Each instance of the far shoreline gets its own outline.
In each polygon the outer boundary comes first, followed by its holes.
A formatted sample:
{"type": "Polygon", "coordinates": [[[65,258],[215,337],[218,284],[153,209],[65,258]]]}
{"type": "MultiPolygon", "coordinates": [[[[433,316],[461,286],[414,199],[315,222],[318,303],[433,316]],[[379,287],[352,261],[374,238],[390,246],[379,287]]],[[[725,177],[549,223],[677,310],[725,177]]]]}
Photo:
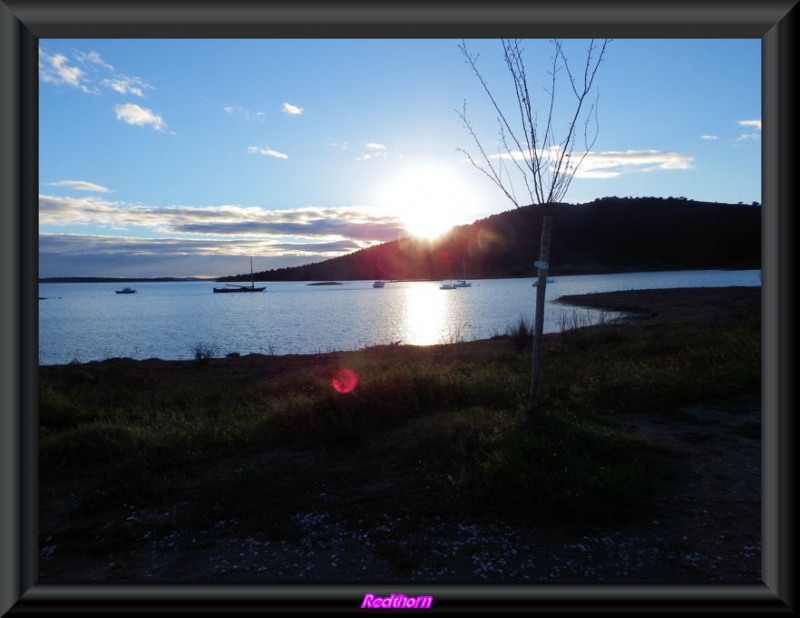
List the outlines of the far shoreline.
{"type": "MultiPolygon", "coordinates": [[[[645,265],[639,264],[631,264],[626,266],[590,267],[586,268],[573,266],[553,267],[548,270],[548,276],[601,275],[680,271],[696,271],[711,270],[726,271],[759,270],[761,265],[696,266],[688,267],[678,264],[645,265]]],[[[194,282],[217,283],[244,277],[238,275],[234,277],[227,276],[211,277],[175,277],[171,276],[159,277],[100,277],[88,276],[40,277],[37,283],[120,283],[173,282],[194,282]]],[[[309,285],[327,285],[358,282],[371,280],[370,278],[360,279],[341,279],[329,282],[312,279],[288,279],[259,277],[257,272],[255,281],[270,283],[297,282],[309,285]]],[[[486,275],[466,277],[466,279],[476,281],[498,279],[525,279],[536,278],[536,274],[499,273],[486,275]]],[[[384,280],[391,283],[410,282],[432,282],[442,280],[434,278],[393,278],[384,280]]]]}

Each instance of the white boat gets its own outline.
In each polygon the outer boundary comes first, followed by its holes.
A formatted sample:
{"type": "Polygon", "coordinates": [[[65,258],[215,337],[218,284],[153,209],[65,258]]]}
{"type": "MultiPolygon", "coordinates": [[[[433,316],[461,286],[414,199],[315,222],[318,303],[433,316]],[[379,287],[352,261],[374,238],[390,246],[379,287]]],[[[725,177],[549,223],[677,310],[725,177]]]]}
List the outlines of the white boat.
{"type": "Polygon", "coordinates": [[[382,280],[376,280],[373,284],[373,288],[381,288],[385,287],[385,282],[382,280]]]}
{"type": "MultiPolygon", "coordinates": [[[[546,283],[552,283],[554,282],[554,278],[552,278],[548,277],[547,279],[546,277],[546,283]]],[[[534,287],[538,287],[538,280],[534,282],[533,282],[532,286],[534,287]]]]}

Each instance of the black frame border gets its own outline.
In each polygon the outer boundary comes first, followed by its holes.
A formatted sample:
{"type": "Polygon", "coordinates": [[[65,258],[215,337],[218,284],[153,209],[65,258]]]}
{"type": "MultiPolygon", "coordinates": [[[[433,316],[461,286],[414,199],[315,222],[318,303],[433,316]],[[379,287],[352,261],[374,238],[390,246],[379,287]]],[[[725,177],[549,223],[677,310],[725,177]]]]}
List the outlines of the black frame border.
{"type": "Polygon", "coordinates": [[[394,585],[299,585],[291,586],[38,584],[37,497],[37,419],[38,139],[38,39],[43,38],[458,38],[465,37],[760,38],[762,42],[762,315],[763,351],[762,382],[762,584],[732,585],[615,584],[535,586],[499,585],[414,585],[414,593],[434,595],[436,612],[518,611],[542,613],[602,613],[611,612],[794,613],[793,499],[792,469],[793,351],[792,209],[795,204],[793,159],[795,94],[794,40],[799,34],[796,0],[714,2],[710,0],[639,3],[569,0],[460,6],[408,2],[400,4],[323,4],[302,0],[288,4],[239,0],[210,4],[152,0],[109,2],[86,0],[0,0],[0,269],[9,291],[0,299],[3,370],[0,377],[0,614],[191,612],[195,613],[336,612],[357,609],[365,592],[392,593],[394,585]]]}

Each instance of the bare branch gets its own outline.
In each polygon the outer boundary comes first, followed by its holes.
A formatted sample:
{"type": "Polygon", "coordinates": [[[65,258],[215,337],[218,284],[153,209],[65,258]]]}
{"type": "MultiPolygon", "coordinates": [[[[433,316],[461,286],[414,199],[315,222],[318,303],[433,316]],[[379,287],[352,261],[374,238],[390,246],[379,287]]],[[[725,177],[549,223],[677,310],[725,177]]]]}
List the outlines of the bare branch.
{"type": "Polygon", "coordinates": [[[546,122],[541,130],[530,89],[521,41],[502,39],[503,58],[509,72],[517,103],[517,124],[512,125],[477,65],[478,55],[470,54],[464,41],[458,46],[486,93],[497,115],[499,141],[505,151],[492,156],[487,154],[466,114],[466,101],[459,114],[481,155],[482,162],[477,162],[466,150],[459,148],[469,159],[471,163],[498,186],[512,203],[519,208],[514,189],[514,180],[509,172],[508,161],[514,164],[511,168],[522,181],[532,203],[554,203],[563,200],[576,173],[593,146],[599,133],[597,118],[597,99],[589,106],[587,99],[593,88],[598,69],[604,58],[609,39],[598,44],[594,39],[590,41],[581,73],[573,73],[561,40],[551,40],[554,49],[549,70],[549,84],[546,122]],[[557,99],[557,86],[562,69],[565,73],[572,98],[572,112],[560,141],[556,140],[556,111],[569,108],[557,99]],[[584,150],[579,156],[574,153],[575,140],[581,129],[583,133],[584,150]],[[594,122],[594,132],[590,136],[590,126],[594,122]]]}
{"type": "Polygon", "coordinates": [[[489,171],[485,168],[476,162],[474,158],[465,150],[461,148],[455,149],[465,154],[473,166],[484,174],[501,189],[508,198],[519,208],[519,204],[503,183],[500,171],[494,168],[489,157],[486,153],[473,127],[466,117],[466,103],[463,103],[463,112],[457,112],[473,139],[489,171]]]}

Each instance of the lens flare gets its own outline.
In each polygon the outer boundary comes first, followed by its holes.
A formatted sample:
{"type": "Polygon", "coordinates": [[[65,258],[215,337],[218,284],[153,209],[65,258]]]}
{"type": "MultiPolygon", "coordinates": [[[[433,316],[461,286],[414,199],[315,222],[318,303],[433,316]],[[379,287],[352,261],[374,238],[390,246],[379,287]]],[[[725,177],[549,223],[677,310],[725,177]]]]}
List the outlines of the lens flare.
{"type": "Polygon", "coordinates": [[[333,388],[340,393],[348,393],[354,390],[358,382],[358,376],[354,371],[348,368],[342,368],[335,372],[331,380],[333,388]]]}

